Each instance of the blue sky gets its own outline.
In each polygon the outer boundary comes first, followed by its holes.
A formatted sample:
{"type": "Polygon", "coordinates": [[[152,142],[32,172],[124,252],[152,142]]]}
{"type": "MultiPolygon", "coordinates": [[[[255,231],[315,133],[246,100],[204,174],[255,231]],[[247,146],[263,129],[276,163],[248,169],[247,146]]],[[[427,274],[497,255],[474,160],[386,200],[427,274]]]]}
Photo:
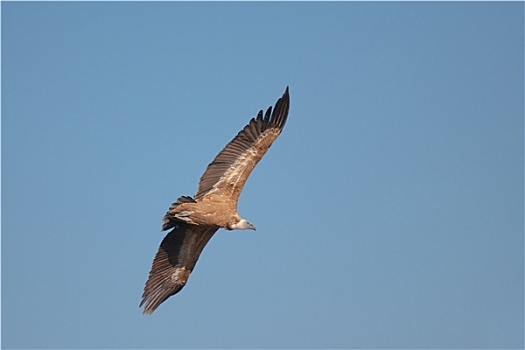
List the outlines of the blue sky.
{"type": "Polygon", "coordinates": [[[2,347],[11,348],[523,348],[524,327],[523,208],[523,41],[523,3],[407,3],[318,3],[200,3],[190,2],[124,3],[2,2],[2,347]],[[146,318],[138,306],[153,257],[164,234],[160,232],[161,217],[179,195],[192,195],[207,164],[259,110],[274,104],[289,84],[292,104],[286,128],[249,179],[239,201],[240,214],[258,227],[257,232],[218,231],[204,251],[185,289],[146,318]]]}

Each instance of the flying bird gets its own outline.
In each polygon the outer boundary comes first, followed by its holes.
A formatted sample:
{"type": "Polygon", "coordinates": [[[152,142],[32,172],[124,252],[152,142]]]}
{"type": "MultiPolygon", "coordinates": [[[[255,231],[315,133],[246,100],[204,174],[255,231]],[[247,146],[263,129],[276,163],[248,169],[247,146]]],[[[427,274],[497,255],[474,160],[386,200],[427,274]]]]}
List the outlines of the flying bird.
{"type": "Polygon", "coordinates": [[[287,87],[282,97],[278,99],[273,109],[269,107],[264,115],[262,110],[232,139],[207,167],[200,180],[195,197],[182,196],[172,204],[163,219],[162,231],[171,230],[162,241],[153,262],[144,290],[139,308],[144,306],[143,315],[151,314],[160,304],[183,288],[195,266],[200,255],[207,243],[219,228],[230,230],[256,230],[255,226],[239,216],[237,210],[238,198],[251,172],[283,130],[289,112],[289,93],[287,87]]]}

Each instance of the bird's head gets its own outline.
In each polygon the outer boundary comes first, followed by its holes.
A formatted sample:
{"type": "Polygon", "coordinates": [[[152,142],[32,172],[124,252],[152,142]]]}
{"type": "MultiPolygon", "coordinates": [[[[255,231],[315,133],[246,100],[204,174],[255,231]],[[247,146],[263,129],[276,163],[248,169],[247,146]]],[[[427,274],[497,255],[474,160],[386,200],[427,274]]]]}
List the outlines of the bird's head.
{"type": "Polygon", "coordinates": [[[245,219],[241,219],[236,223],[230,224],[227,228],[231,230],[236,230],[234,229],[241,230],[248,230],[248,229],[252,230],[256,230],[256,227],[246,220],[245,219]]]}

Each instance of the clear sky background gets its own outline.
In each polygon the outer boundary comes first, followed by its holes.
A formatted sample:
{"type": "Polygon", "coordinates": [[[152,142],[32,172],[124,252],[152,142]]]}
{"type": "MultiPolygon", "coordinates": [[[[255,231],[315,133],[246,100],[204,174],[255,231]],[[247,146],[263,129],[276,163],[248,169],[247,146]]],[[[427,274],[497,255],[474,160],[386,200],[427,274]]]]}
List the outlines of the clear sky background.
{"type": "Polygon", "coordinates": [[[2,345],[6,348],[496,348],[523,347],[524,310],[523,225],[523,77],[524,3],[173,3],[27,3],[2,3],[2,345]],[[248,180],[240,199],[239,213],[257,226],[257,231],[219,231],[204,251],[186,287],[146,318],[137,306],[154,256],[165,233],[160,232],[161,218],[178,195],[194,195],[200,175],[211,160],[259,110],[274,104],[289,84],[291,107],[287,127],[248,180]]]}

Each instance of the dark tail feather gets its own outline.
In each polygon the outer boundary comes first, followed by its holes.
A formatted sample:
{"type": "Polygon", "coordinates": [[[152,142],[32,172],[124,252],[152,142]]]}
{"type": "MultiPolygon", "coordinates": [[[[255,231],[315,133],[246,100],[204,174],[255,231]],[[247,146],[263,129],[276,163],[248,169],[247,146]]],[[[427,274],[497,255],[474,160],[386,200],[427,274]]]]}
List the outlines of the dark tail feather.
{"type": "Polygon", "coordinates": [[[180,220],[174,217],[171,213],[172,210],[179,205],[183,204],[184,203],[196,203],[196,202],[192,197],[188,196],[181,196],[175,201],[177,202],[172,203],[169,209],[165,215],[163,219],[162,231],[165,231],[176,226],[183,221],[180,220]]]}

